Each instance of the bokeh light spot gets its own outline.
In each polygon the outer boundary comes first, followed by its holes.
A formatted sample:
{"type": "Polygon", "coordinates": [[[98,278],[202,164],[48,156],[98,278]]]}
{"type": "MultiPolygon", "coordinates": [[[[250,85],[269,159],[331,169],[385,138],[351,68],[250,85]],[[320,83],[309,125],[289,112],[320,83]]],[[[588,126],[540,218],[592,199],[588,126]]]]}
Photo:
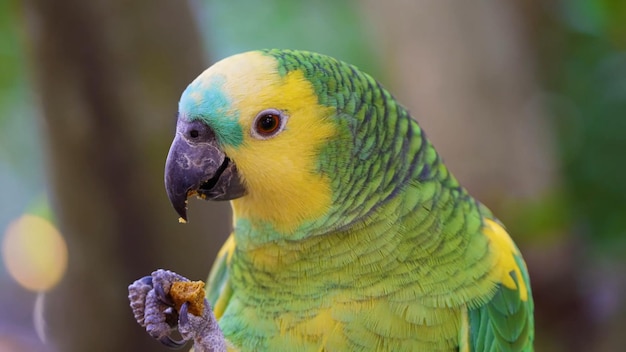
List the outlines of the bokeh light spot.
{"type": "Polygon", "coordinates": [[[67,267],[67,246],[60,233],[52,223],[40,217],[26,214],[10,223],[6,230],[2,245],[2,256],[6,267],[11,276],[22,286],[27,289],[38,292],[44,292],[55,286],[61,279],[67,267]]]}

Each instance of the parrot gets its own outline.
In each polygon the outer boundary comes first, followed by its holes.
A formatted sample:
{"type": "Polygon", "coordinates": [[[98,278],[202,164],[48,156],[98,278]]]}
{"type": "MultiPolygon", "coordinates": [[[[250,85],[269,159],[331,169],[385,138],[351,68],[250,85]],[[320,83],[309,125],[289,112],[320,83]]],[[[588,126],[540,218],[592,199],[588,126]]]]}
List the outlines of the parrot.
{"type": "Polygon", "coordinates": [[[183,222],[187,220],[187,199],[194,196],[207,200],[229,200],[233,211],[233,230],[217,256],[208,278],[206,296],[229,351],[533,351],[534,307],[527,267],[519,250],[505,228],[486,206],[474,199],[450,172],[414,117],[374,78],[352,65],[323,54],[296,50],[269,49],[240,53],[221,60],[202,72],[183,92],[179,102],[176,132],[164,167],[167,196],[183,222]]]}

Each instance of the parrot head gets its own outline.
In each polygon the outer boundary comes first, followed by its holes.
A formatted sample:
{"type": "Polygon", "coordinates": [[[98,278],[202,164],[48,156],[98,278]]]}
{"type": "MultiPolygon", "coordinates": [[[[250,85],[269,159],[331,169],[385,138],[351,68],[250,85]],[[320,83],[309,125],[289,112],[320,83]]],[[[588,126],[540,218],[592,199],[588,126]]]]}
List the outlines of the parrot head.
{"type": "Polygon", "coordinates": [[[302,222],[324,214],[331,203],[330,180],[320,162],[320,152],[330,138],[334,139],[336,128],[331,116],[335,114],[334,109],[320,104],[311,81],[305,78],[303,71],[280,72],[277,58],[262,52],[255,51],[232,56],[217,63],[205,71],[188,86],[180,99],[176,133],[166,161],[165,181],[168,197],[182,219],[186,220],[186,199],[193,194],[207,200],[232,200],[236,217],[246,217],[267,223],[284,230],[293,230],[302,222]]]}
{"type": "Polygon", "coordinates": [[[378,202],[393,196],[415,168],[416,161],[408,158],[410,150],[422,147],[418,128],[410,122],[410,117],[376,81],[352,66],[324,55],[300,51],[271,50],[249,52],[228,57],[208,68],[187,87],[180,99],[176,134],[166,161],[165,182],[169,198],[182,220],[186,220],[187,197],[195,195],[208,200],[231,200],[235,221],[245,221],[259,233],[261,228],[292,238],[344,227],[368,215],[378,202]]]}

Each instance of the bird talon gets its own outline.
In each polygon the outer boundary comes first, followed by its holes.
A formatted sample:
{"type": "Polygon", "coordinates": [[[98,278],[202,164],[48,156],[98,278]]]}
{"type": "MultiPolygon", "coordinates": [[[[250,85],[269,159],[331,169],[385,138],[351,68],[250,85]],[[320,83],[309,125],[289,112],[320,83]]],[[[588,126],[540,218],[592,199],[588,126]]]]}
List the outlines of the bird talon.
{"type": "Polygon", "coordinates": [[[183,339],[181,340],[176,340],[171,338],[170,336],[166,335],[158,339],[159,342],[168,347],[174,349],[179,349],[184,346],[187,342],[188,341],[183,339]]]}
{"type": "Polygon", "coordinates": [[[169,294],[166,294],[162,285],[158,283],[154,286],[154,288],[155,292],[158,299],[164,304],[168,306],[173,307],[174,303],[172,299],[169,294]]]}
{"type": "Polygon", "coordinates": [[[189,303],[190,302],[184,302],[181,306],[179,313],[179,325],[187,325],[189,321],[188,311],[189,303]]]}
{"type": "Polygon", "coordinates": [[[140,279],[136,281],[138,281],[145,285],[152,287],[153,287],[153,281],[152,276],[145,276],[140,279]]]}

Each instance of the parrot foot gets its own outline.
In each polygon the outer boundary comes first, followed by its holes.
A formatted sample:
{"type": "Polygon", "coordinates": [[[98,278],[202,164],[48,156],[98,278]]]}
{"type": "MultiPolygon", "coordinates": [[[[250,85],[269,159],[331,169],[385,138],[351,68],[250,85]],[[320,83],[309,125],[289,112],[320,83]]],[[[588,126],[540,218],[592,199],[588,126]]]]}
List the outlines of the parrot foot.
{"type": "Polygon", "coordinates": [[[190,340],[194,340],[194,351],[199,352],[209,352],[226,351],[226,345],[225,340],[212,311],[208,303],[204,298],[203,290],[198,291],[202,296],[189,297],[188,287],[197,288],[190,280],[173,272],[161,269],[136,281],[128,287],[130,304],[136,321],[145,328],[149,335],[170,348],[181,348],[190,340]],[[171,335],[176,331],[182,336],[181,340],[174,339],[171,335]],[[176,287],[176,292],[172,289],[176,287]]]}

